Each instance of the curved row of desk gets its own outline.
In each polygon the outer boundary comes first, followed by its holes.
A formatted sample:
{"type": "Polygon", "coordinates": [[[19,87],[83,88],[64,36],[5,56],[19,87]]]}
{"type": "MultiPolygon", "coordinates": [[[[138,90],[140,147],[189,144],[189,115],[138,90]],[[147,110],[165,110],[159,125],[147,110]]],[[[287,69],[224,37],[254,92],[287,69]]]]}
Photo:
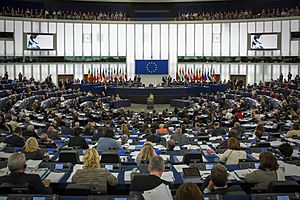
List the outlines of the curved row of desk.
{"type": "MultiPolygon", "coordinates": [[[[107,86],[106,91],[109,95],[114,95],[119,94],[120,98],[129,99],[134,103],[140,103],[145,104],[146,100],[150,93],[154,95],[156,104],[169,104],[171,99],[176,99],[186,98],[190,96],[194,96],[201,93],[207,93],[220,92],[224,91],[230,87],[228,84],[211,84],[213,85],[199,86],[173,87],[134,87],[112,86],[107,86]]],[[[76,88],[80,88],[81,91],[90,91],[95,94],[101,94],[106,88],[97,84],[75,84],[71,87],[76,88]]]]}

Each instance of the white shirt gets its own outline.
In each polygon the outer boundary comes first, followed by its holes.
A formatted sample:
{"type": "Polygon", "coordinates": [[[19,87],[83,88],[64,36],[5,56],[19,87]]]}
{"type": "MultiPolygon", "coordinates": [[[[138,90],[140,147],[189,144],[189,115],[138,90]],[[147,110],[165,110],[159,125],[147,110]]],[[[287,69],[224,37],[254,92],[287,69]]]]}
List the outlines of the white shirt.
{"type": "Polygon", "coordinates": [[[239,164],[239,160],[242,159],[247,159],[247,156],[245,151],[241,150],[233,150],[229,149],[225,151],[220,157],[220,162],[222,162],[226,164],[239,164]]]}

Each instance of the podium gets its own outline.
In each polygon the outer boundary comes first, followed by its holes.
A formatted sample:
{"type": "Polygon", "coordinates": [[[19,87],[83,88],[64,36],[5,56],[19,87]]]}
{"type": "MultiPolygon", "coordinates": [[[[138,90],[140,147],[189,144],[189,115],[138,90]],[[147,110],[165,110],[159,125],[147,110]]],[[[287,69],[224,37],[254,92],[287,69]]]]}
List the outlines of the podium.
{"type": "Polygon", "coordinates": [[[147,109],[152,109],[150,110],[154,109],[154,99],[150,98],[147,98],[147,109]]]}

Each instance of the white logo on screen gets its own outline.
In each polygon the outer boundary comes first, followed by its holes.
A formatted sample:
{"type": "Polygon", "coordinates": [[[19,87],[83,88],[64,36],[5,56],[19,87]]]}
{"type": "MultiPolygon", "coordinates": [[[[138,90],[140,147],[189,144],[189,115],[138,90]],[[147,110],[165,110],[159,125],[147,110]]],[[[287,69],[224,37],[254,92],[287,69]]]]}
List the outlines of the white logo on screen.
{"type": "Polygon", "coordinates": [[[28,46],[27,44],[28,49],[40,49],[39,40],[39,38],[40,40],[39,35],[35,34],[31,34],[29,37],[28,42],[28,46]]]}

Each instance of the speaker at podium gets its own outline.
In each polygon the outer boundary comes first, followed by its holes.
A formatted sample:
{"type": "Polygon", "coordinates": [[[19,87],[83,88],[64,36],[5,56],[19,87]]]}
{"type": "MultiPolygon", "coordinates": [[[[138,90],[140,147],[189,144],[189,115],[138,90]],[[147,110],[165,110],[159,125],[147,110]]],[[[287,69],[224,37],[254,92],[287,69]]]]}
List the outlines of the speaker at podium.
{"type": "Polygon", "coordinates": [[[147,109],[153,110],[154,108],[154,95],[150,93],[149,97],[147,99],[147,109]]]}

